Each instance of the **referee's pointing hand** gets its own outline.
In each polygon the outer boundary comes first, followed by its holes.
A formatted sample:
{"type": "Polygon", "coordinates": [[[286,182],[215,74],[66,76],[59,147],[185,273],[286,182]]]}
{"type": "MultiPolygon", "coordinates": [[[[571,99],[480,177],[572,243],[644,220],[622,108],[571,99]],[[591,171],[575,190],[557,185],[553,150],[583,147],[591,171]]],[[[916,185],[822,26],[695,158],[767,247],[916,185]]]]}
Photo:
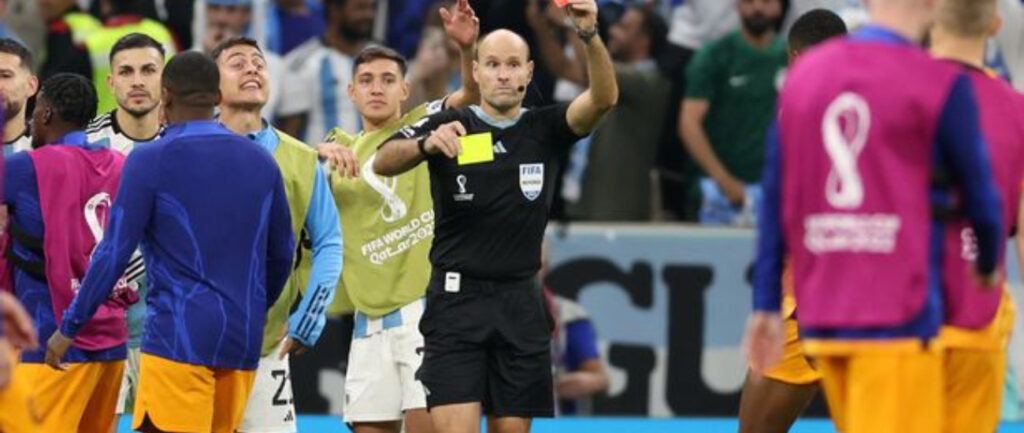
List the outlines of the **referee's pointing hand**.
{"type": "Polygon", "coordinates": [[[424,143],[424,148],[428,154],[434,155],[440,153],[444,154],[447,158],[455,158],[462,153],[462,149],[459,139],[460,136],[466,135],[466,130],[460,121],[454,121],[442,125],[432,132],[424,143]]]}

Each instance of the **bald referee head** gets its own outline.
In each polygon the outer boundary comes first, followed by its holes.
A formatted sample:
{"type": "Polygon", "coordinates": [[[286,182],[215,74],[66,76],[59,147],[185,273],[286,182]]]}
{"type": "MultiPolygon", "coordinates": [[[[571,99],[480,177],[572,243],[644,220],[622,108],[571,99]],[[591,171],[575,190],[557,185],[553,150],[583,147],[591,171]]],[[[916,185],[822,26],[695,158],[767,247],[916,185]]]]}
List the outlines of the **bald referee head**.
{"type": "Polygon", "coordinates": [[[479,84],[482,99],[489,105],[502,112],[509,111],[522,105],[525,94],[525,90],[532,79],[534,64],[530,59],[529,45],[521,36],[507,29],[499,29],[488,34],[479,42],[477,54],[473,67],[474,78],[479,84]]]}
{"type": "Polygon", "coordinates": [[[167,123],[178,123],[193,120],[207,120],[213,118],[214,107],[219,104],[221,97],[219,86],[220,78],[218,69],[213,60],[204,54],[193,51],[189,51],[174,56],[166,66],[162,78],[162,99],[167,123]]]}

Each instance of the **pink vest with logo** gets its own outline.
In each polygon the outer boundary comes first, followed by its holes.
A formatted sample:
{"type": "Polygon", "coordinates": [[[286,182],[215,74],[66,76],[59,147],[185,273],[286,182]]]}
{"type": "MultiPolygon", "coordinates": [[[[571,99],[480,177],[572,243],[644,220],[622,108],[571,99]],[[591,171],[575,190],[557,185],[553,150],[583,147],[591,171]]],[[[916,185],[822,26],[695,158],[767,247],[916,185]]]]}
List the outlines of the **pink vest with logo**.
{"type": "MultiPolygon", "coordinates": [[[[48,145],[32,151],[30,155],[35,169],[44,227],[43,242],[46,274],[57,324],[62,321],[63,314],[73,300],[88,267],[92,253],[102,236],[120,180],[124,157],[117,152],[109,149],[87,150],[76,146],[48,145]]],[[[72,344],[86,350],[100,350],[116,346],[128,340],[125,307],[138,298],[122,280],[112,292],[111,299],[101,305],[92,319],[81,331],[72,344]]]]}
{"type": "MultiPolygon", "coordinates": [[[[1024,97],[1006,83],[979,70],[970,70],[969,74],[977,96],[982,127],[986,140],[997,186],[1003,203],[1003,218],[1008,238],[1017,216],[1021,190],[1021,183],[1024,178],[1024,97]]],[[[983,328],[991,323],[997,312],[1002,293],[1001,289],[984,290],[975,283],[974,272],[976,253],[976,243],[973,232],[966,220],[961,219],[947,224],[944,242],[943,275],[946,324],[971,329],[983,328]]],[[[999,270],[1005,279],[1003,264],[1005,257],[1001,256],[999,270]]]]}
{"type": "Polygon", "coordinates": [[[917,47],[879,42],[855,42],[844,39],[826,44],[800,59],[789,74],[779,103],[782,176],[780,181],[783,231],[793,265],[794,284],[801,324],[809,328],[883,328],[904,325],[921,312],[928,293],[929,237],[932,214],[929,193],[931,182],[935,136],[944,103],[960,69],[935,61],[917,47]]]}

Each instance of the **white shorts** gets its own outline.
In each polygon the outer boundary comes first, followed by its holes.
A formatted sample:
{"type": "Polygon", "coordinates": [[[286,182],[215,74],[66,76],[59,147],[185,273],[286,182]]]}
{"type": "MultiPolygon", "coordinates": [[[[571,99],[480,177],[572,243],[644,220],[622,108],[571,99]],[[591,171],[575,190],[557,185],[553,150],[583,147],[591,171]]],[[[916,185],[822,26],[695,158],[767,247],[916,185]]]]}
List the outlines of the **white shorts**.
{"type": "Polygon", "coordinates": [[[296,416],[294,405],[290,373],[289,354],[282,359],[278,359],[278,355],[283,343],[282,339],[282,343],[277,345],[270,354],[260,359],[252,389],[247,404],[244,416],[239,431],[247,433],[293,433],[297,431],[296,416]]]}
{"type": "Polygon", "coordinates": [[[424,341],[418,325],[423,312],[424,301],[420,299],[404,306],[399,310],[381,318],[371,318],[356,312],[356,327],[351,345],[345,384],[345,402],[344,413],[345,421],[350,423],[395,421],[401,420],[406,410],[427,408],[424,385],[414,377],[422,362],[424,341]]]}
{"type": "Polygon", "coordinates": [[[124,371],[122,382],[120,389],[115,414],[120,415],[132,412],[137,390],[139,375],[139,370],[140,348],[129,348],[124,371]]]}

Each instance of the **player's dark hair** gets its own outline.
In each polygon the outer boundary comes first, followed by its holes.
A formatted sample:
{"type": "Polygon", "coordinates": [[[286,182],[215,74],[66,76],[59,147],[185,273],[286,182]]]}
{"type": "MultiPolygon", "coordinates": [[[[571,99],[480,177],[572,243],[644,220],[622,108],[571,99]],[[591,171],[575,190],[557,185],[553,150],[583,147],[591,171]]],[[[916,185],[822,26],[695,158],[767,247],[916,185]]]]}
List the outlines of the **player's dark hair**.
{"type": "Polygon", "coordinates": [[[0,38],[0,52],[17,56],[21,62],[21,66],[32,72],[33,66],[33,57],[30,51],[21,43],[11,38],[0,38]]]}
{"type": "Polygon", "coordinates": [[[161,44],[151,37],[142,33],[131,33],[122,37],[115,43],[110,52],[109,57],[110,63],[113,64],[113,60],[116,54],[125,50],[141,48],[152,48],[158,51],[162,59],[165,55],[165,49],[161,44]]]}
{"type": "Polygon", "coordinates": [[[70,73],[58,73],[47,79],[42,84],[38,96],[46,100],[60,119],[72,125],[77,129],[84,129],[96,115],[98,102],[97,96],[93,83],[81,75],[70,73]]]}
{"type": "Polygon", "coordinates": [[[649,56],[655,58],[662,52],[667,42],[668,26],[662,17],[651,8],[636,6],[632,7],[642,15],[643,21],[641,30],[650,42],[650,51],[649,56]]]}
{"type": "Polygon", "coordinates": [[[166,66],[162,76],[161,85],[181,103],[196,106],[215,105],[219,97],[219,87],[220,77],[218,68],[212,59],[204,54],[194,51],[187,51],[173,57],[166,66]]]}
{"type": "Polygon", "coordinates": [[[218,60],[220,56],[223,52],[236,46],[244,45],[253,47],[262,54],[262,50],[255,39],[243,36],[235,36],[222,41],[218,43],[211,53],[211,57],[214,61],[218,60]]]}
{"type": "Polygon", "coordinates": [[[369,45],[358,53],[354,59],[352,73],[355,74],[359,66],[365,63],[380,59],[385,59],[395,62],[399,67],[402,77],[406,75],[408,68],[408,63],[406,58],[396,50],[384,46],[376,45],[369,45]]]}
{"type": "Polygon", "coordinates": [[[815,9],[806,13],[797,19],[791,28],[788,38],[789,51],[800,52],[807,48],[815,45],[833,37],[847,34],[848,30],[844,21],[835,13],[826,9],[815,9]]]}

